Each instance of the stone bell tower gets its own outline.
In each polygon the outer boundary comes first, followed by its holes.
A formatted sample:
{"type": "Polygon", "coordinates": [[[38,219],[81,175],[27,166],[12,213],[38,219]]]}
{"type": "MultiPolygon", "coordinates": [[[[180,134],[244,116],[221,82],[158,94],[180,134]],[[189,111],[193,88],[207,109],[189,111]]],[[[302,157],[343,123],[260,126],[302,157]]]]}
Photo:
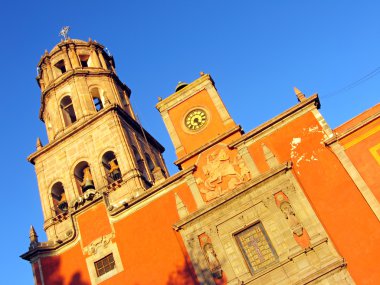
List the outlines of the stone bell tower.
{"type": "Polygon", "coordinates": [[[73,225],[69,214],[89,205],[91,201],[104,195],[109,212],[114,210],[139,196],[148,188],[167,177],[168,173],[162,157],[163,147],[138,123],[130,102],[131,91],[119,78],[116,73],[114,60],[109,51],[100,44],[90,39],[89,42],[68,38],[66,34],[64,39],[49,52],[45,51],[38,64],[38,72],[37,81],[41,89],[41,104],[39,117],[45,124],[49,142],[44,147],[38,138],[37,143],[37,151],[29,156],[28,160],[35,165],[44,219],[44,226],[49,242],[53,244],[62,242],[73,234],[73,225]]]}

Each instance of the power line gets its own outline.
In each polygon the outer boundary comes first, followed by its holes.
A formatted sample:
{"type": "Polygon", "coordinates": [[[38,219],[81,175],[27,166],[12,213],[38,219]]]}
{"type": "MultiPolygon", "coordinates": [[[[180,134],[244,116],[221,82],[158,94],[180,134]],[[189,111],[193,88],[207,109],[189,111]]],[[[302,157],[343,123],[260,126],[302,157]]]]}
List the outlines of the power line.
{"type": "Polygon", "coordinates": [[[369,73],[357,80],[345,86],[344,87],[321,97],[325,98],[328,97],[332,97],[338,94],[345,92],[354,88],[364,83],[374,77],[380,73],[380,67],[377,67],[369,73]]]}

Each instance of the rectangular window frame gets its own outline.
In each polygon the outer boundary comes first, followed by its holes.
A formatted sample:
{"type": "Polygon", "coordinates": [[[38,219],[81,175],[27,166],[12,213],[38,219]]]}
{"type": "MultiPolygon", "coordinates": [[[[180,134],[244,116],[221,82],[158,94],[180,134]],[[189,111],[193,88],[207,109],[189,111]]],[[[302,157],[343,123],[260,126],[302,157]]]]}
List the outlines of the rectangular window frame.
{"type": "Polygon", "coordinates": [[[94,262],[95,269],[98,277],[100,277],[116,268],[114,256],[113,258],[113,253],[112,252],[104,257],[94,262]]]}
{"type": "MultiPolygon", "coordinates": [[[[94,240],[92,244],[99,244],[94,253],[90,254],[86,259],[86,263],[89,274],[91,280],[91,284],[96,285],[101,283],[106,280],[111,279],[116,275],[124,271],[123,265],[118,248],[116,243],[111,241],[105,247],[100,243],[104,239],[113,239],[114,233],[107,235],[94,240]],[[99,276],[98,276],[95,264],[95,262],[99,261],[112,254],[115,265],[113,269],[99,276]]],[[[89,246],[85,248],[85,251],[89,252],[89,246]]]]}
{"type": "Polygon", "coordinates": [[[257,222],[253,223],[234,233],[233,232],[233,236],[242,256],[245,263],[251,274],[253,275],[268,268],[279,261],[279,257],[266,231],[262,222],[260,221],[255,221],[257,222]],[[260,228],[261,232],[262,232],[267,243],[268,244],[274,258],[274,260],[261,268],[254,270],[253,266],[250,261],[245,249],[239,237],[242,233],[252,228],[256,227],[256,226],[260,228]]]}

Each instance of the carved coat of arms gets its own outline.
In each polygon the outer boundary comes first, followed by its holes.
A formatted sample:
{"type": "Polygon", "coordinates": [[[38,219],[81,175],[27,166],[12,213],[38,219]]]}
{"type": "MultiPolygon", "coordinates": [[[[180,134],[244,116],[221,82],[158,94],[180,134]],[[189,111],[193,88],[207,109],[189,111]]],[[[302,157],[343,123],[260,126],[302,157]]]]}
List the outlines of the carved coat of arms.
{"type": "Polygon", "coordinates": [[[202,174],[196,180],[205,201],[209,201],[218,197],[229,191],[233,190],[239,185],[251,178],[249,169],[247,168],[243,159],[237,154],[233,159],[231,158],[228,150],[220,149],[221,150],[216,150],[207,155],[205,164],[201,166],[202,174]]]}

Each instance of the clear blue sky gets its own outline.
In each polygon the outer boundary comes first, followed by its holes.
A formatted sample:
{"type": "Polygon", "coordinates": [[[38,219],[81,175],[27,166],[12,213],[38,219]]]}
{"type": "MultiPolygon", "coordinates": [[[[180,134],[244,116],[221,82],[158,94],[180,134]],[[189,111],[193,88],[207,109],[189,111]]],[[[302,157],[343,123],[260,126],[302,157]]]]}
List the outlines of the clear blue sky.
{"type": "Polygon", "coordinates": [[[41,240],[45,239],[42,227],[43,221],[37,185],[33,167],[26,161],[26,157],[35,150],[36,137],[40,136],[45,145],[46,141],[44,124],[38,120],[40,92],[35,80],[37,64],[45,49],[51,50],[54,45],[59,42],[58,32],[63,25],[71,26],[70,37],[86,40],[90,37],[107,46],[114,56],[119,77],[132,89],[132,103],[142,123],[166,148],[166,160],[171,172],[176,172],[171,162],[175,159],[172,145],[160,116],[155,107],[158,96],[166,97],[172,93],[178,81],[192,82],[203,71],[212,75],[221,96],[234,119],[247,131],[287,109],[296,103],[293,85],[308,95],[319,92],[322,105],[321,111],[332,128],[379,102],[380,86],[380,75],[376,74],[380,65],[380,1],[251,1],[179,1],[95,1],[7,1],[3,0],[0,7],[1,117],[1,145],[3,161],[1,165],[2,199],[0,211],[2,231],[0,238],[2,249],[0,284],[33,284],[31,265],[17,257],[28,249],[28,236],[30,224],[34,224],[41,240]],[[375,76],[352,84],[372,72],[375,76]],[[346,86],[352,86],[343,92],[332,94],[346,86]]]}

